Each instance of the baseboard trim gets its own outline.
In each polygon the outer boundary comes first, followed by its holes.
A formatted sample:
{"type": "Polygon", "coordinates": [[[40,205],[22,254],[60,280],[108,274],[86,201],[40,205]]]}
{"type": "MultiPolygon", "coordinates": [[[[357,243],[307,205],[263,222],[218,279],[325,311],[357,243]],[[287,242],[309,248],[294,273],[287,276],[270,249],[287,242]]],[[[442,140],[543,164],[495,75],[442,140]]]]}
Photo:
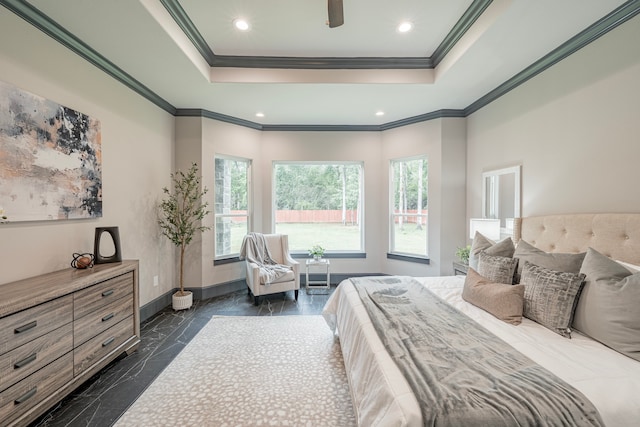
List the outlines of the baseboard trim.
{"type": "MultiPolygon", "coordinates": [[[[246,289],[246,283],[244,279],[241,279],[209,286],[204,288],[186,288],[184,289],[192,292],[194,300],[204,300],[232,293],[241,290],[246,289]]],[[[175,288],[148,303],[140,307],[140,317],[141,323],[145,321],[172,304],[172,295],[179,289],[175,288]]],[[[336,285],[348,278],[352,277],[375,276],[383,276],[386,274],[380,273],[352,273],[348,274],[342,273],[331,273],[331,285],[336,285]]],[[[315,275],[310,275],[310,280],[322,280],[324,275],[315,275]]],[[[300,282],[303,287],[306,283],[306,274],[301,274],[300,282]]]]}

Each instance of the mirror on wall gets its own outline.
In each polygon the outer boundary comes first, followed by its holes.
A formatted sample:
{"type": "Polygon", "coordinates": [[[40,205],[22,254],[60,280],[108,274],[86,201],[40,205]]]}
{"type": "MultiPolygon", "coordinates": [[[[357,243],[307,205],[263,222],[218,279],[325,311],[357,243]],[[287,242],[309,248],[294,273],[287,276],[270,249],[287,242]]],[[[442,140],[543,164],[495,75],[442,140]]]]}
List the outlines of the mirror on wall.
{"type": "Polygon", "coordinates": [[[483,184],[482,191],[482,212],[483,218],[500,219],[500,237],[504,238],[513,236],[513,219],[520,216],[520,192],[521,184],[520,180],[521,170],[521,165],[510,167],[484,172],[482,175],[483,184]]]}

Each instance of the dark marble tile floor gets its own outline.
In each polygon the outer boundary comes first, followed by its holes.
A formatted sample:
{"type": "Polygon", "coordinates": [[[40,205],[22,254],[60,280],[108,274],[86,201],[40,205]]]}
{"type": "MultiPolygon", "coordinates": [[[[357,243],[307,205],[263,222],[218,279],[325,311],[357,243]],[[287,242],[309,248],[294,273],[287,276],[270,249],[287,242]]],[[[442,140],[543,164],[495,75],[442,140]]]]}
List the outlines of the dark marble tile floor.
{"type": "MultiPolygon", "coordinates": [[[[304,288],[299,291],[298,301],[295,301],[293,292],[275,294],[261,297],[259,306],[254,306],[252,297],[244,290],[206,300],[194,302],[194,306],[188,310],[176,312],[168,307],[143,323],[141,327],[141,343],[137,351],[110,364],[33,423],[29,427],[83,427],[90,426],[94,427],[111,426],[127,409],[146,388],[214,315],[248,316],[301,315],[319,315],[330,294],[307,294],[304,288]]],[[[330,292],[336,290],[334,285],[330,292]]]]}

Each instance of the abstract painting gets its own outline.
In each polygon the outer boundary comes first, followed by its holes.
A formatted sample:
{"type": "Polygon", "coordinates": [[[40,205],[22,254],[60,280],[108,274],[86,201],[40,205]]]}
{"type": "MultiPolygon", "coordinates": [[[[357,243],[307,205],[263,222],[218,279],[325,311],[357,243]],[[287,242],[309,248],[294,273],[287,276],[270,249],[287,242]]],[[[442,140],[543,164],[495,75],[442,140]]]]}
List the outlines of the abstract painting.
{"type": "Polygon", "coordinates": [[[6,83],[0,81],[0,209],[7,222],[94,218],[102,216],[102,175],[101,130],[99,121],[87,115],[38,96],[6,83]]]}

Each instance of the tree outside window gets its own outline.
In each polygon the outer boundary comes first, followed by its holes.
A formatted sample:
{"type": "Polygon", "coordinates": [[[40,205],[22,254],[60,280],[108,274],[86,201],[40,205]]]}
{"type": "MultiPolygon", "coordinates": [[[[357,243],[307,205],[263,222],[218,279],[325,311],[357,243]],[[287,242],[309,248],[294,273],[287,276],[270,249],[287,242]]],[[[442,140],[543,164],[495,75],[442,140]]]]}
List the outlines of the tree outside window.
{"type": "Polygon", "coordinates": [[[290,251],[306,252],[314,245],[318,244],[325,248],[329,253],[333,251],[361,251],[363,247],[362,218],[362,163],[354,162],[320,163],[316,162],[275,162],[274,167],[274,204],[275,232],[289,235],[290,251]]]}
{"type": "Polygon", "coordinates": [[[427,257],[428,199],[427,195],[428,171],[427,158],[423,156],[406,159],[398,159],[390,161],[390,253],[427,257]]]}
{"type": "Polygon", "coordinates": [[[216,259],[226,258],[239,255],[242,239],[250,230],[250,194],[249,189],[251,160],[220,156],[216,156],[215,161],[215,255],[216,259]]]}

